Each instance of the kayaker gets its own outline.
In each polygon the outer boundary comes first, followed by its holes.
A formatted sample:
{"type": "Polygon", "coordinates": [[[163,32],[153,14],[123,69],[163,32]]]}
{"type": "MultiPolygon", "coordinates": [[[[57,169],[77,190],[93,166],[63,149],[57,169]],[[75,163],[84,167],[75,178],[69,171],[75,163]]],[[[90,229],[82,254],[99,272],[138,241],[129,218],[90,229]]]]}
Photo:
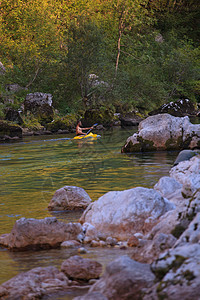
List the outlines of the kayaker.
{"type": "Polygon", "coordinates": [[[77,124],[76,129],[76,133],[77,137],[79,135],[85,135],[88,133],[85,133],[81,130],[86,130],[93,129],[93,126],[88,128],[83,128],[79,127],[83,125],[82,124],[81,121],[78,121],[77,124]]]}

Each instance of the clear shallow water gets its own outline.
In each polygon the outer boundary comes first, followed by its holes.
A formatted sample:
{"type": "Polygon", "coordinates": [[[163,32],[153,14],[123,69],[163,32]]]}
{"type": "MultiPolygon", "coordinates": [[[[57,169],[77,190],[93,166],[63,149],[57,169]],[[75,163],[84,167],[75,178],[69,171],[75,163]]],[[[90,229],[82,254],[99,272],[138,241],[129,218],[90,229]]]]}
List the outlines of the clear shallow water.
{"type": "MultiPolygon", "coordinates": [[[[138,129],[137,128],[121,129],[118,128],[101,132],[102,137],[97,140],[88,140],[74,141],[70,139],[73,135],[40,136],[24,138],[22,142],[7,144],[0,144],[0,234],[10,232],[16,220],[22,217],[31,218],[43,218],[48,216],[52,216],[47,209],[48,204],[52,196],[56,190],[66,185],[74,185],[79,186],[85,189],[93,201],[97,200],[100,196],[109,191],[114,190],[122,190],[140,186],[151,188],[158,181],[160,177],[167,175],[177,155],[177,152],[163,152],[125,155],[127,154],[121,154],[121,147],[125,142],[127,137],[133,134],[138,129]]],[[[62,261],[71,255],[74,250],[53,250],[47,251],[20,253],[12,253],[2,249],[0,252],[0,283],[4,282],[22,271],[26,271],[34,267],[39,266],[55,265],[59,267],[62,261]]],[[[92,249],[89,255],[104,263],[120,255],[119,250],[110,249],[104,250],[92,249]]],[[[59,219],[66,222],[79,220],[80,213],[53,213],[59,219]]]]}

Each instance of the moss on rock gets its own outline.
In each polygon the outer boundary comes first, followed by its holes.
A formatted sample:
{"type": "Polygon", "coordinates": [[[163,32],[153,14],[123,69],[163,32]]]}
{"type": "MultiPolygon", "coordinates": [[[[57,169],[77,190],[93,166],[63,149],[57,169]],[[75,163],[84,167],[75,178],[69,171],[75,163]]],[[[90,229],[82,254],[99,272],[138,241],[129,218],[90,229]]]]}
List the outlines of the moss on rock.
{"type": "Polygon", "coordinates": [[[37,131],[45,129],[43,128],[45,127],[41,125],[37,118],[36,118],[31,114],[27,114],[29,115],[23,116],[23,128],[27,128],[30,131],[37,131]]]}
{"type": "Polygon", "coordinates": [[[141,150],[142,152],[149,151],[155,151],[158,149],[154,146],[154,142],[149,140],[146,140],[141,137],[138,137],[138,140],[141,145],[141,150]]]}
{"type": "Polygon", "coordinates": [[[175,227],[171,232],[171,233],[174,237],[178,239],[185,230],[185,227],[180,224],[176,225],[175,227]]]}
{"type": "Polygon", "coordinates": [[[0,120],[0,139],[4,139],[5,136],[13,137],[17,137],[21,138],[22,136],[22,129],[19,125],[15,124],[12,123],[8,121],[0,120]]]}
{"type": "Polygon", "coordinates": [[[182,141],[182,137],[180,142],[180,138],[176,139],[178,140],[174,140],[173,138],[171,138],[167,140],[165,144],[166,150],[176,150],[180,149],[180,144],[182,141]]]}
{"type": "Polygon", "coordinates": [[[124,153],[140,152],[141,152],[141,144],[139,143],[133,145],[133,144],[130,140],[127,144],[122,147],[121,152],[124,153]]]}
{"type": "Polygon", "coordinates": [[[90,109],[86,110],[85,115],[84,113],[84,118],[82,122],[84,126],[90,126],[96,123],[98,123],[103,125],[106,127],[110,126],[115,120],[116,119],[114,113],[115,112],[114,109],[101,106],[103,107],[101,107],[97,109],[90,109]]]}
{"type": "Polygon", "coordinates": [[[75,128],[77,120],[77,116],[74,114],[70,114],[63,117],[56,117],[56,119],[46,125],[47,130],[49,130],[53,132],[57,132],[59,130],[73,130],[71,129],[75,128]]]}
{"type": "Polygon", "coordinates": [[[138,137],[137,136],[138,143],[132,144],[134,143],[130,140],[127,144],[122,147],[121,152],[124,153],[142,152],[149,151],[155,151],[157,150],[155,146],[154,145],[153,141],[142,139],[144,138],[138,137]]]}
{"type": "Polygon", "coordinates": [[[188,281],[190,281],[194,279],[195,279],[195,277],[194,273],[189,270],[186,270],[183,274],[184,278],[188,281]]]}
{"type": "Polygon", "coordinates": [[[54,114],[53,108],[47,104],[43,104],[40,109],[37,113],[36,115],[38,119],[39,123],[42,123],[40,124],[45,125],[53,120],[54,114]]]}

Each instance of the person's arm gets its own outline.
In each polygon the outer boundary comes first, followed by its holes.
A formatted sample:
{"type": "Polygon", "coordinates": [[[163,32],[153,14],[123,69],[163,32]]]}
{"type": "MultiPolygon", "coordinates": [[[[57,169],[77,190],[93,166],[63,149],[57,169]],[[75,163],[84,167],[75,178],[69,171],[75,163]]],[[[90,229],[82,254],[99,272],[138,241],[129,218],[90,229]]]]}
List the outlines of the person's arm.
{"type": "Polygon", "coordinates": [[[82,128],[82,130],[86,130],[93,129],[93,125],[92,127],[86,128],[82,128]]]}

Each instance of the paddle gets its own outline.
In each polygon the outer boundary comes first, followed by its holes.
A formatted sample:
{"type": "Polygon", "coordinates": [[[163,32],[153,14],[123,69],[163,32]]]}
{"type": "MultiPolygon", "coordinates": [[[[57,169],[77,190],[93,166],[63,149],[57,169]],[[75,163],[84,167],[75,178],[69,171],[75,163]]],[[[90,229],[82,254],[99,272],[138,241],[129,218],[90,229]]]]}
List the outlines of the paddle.
{"type": "MultiPolygon", "coordinates": [[[[86,135],[90,133],[93,128],[92,128],[86,133],[86,135]]],[[[99,124],[97,123],[92,126],[93,127],[95,126],[95,127],[99,124]]]]}

